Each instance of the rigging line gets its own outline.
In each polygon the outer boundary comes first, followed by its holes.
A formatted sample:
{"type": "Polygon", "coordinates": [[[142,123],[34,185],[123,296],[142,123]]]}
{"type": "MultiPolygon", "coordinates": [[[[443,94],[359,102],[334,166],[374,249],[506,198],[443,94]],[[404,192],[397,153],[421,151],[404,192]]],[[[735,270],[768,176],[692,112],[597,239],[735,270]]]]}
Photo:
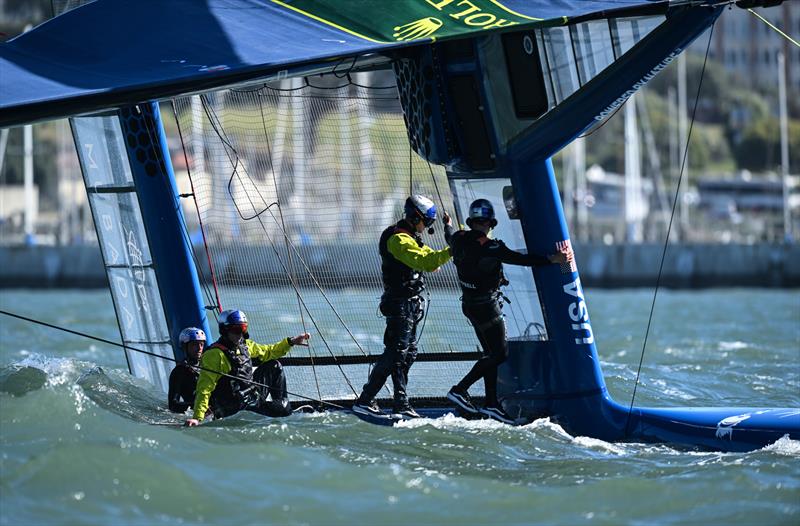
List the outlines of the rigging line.
{"type": "MultiPolygon", "coordinates": [[[[344,370],[333,352],[305,302],[299,293],[299,289],[280,256],[271,237],[261,219],[260,215],[255,215],[269,242],[271,247],[275,253],[277,259],[284,271],[289,277],[291,284],[297,293],[299,298],[307,312],[311,321],[324,343],[329,353],[334,359],[345,381],[356,396],[358,396],[358,394],[344,371],[344,370]]],[[[228,146],[236,157],[236,161],[231,157],[231,153],[225,148],[225,152],[229,159],[229,162],[235,166],[239,165],[239,155],[237,150],[232,146],[230,142],[223,138],[213,121],[210,121],[212,127],[226,146],[228,146]]],[[[235,205],[236,204],[230,189],[232,180],[234,175],[238,177],[241,184],[241,176],[238,171],[238,168],[235,168],[228,185],[229,194],[235,205]]],[[[245,173],[255,188],[257,193],[262,200],[262,202],[266,202],[253,181],[245,167],[244,169],[245,173]]],[[[253,208],[256,208],[248,192],[244,192],[248,200],[253,208]]],[[[348,328],[340,318],[344,327],[353,337],[348,328]]],[[[356,340],[356,345],[360,348],[366,357],[366,354],[356,340]]],[[[273,203],[264,210],[269,210],[275,203],[273,203]]],[[[336,313],[335,308],[328,302],[332,309],[336,313]]],[[[277,223],[274,214],[270,211],[273,218],[277,223]]],[[[325,295],[320,286],[320,290],[325,297],[325,295]]],[[[288,235],[284,234],[288,241],[288,235]]],[[[221,132],[224,133],[224,127],[221,132]]]]}
{"type": "MultiPolygon", "coordinates": [[[[209,265],[214,292],[217,300],[217,306],[218,312],[222,312],[222,307],[217,284],[214,268],[210,254],[204,227],[197,199],[197,194],[194,185],[185,144],[175,104],[175,99],[170,99],[181,143],[185,161],[193,199],[194,201],[201,233],[207,258],[209,265]]],[[[200,155],[204,155],[204,152],[200,152],[200,155]]]]}
{"type": "MultiPolygon", "coordinates": [[[[195,267],[198,271],[200,284],[203,289],[207,303],[204,307],[204,310],[211,310],[214,315],[215,321],[218,321],[218,317],[216,309],[219,309],[219,306],[213,304],[214,298],[213,294],[208,285],[205,278],[205,275],[194,252],[193,248],[189,248],[195,267]]],[[[180,229],[184,238],[187,243],[187,246],[192,247],[191,239],[187,228],[185,226],[180,229]]],[[[180,206],[179,202],[175,205],[180,206]]]]}
{"type": "MultiPolygon", "coordinates": [[[[275,253],[277,259],[288,276],[291,284],[297,295],[298,299],[306,310],[312,323],[323,341],[329,353],[334,359],[345,381],[356,396],[358,398],[358,393],[353,386],[341,365],[329,345],[324,335],[299,292],[299,288],[295,282],[293,277],[280,257],[274,242],[268,232],[260,217],[259,216],[258,221],[272,248],[275,253]]],[[[250,194],[246,194],[251,202],[249,195],[250,194]]],[[[274,214],[271,213],[274,219],[274,214]]]]}
{"type": "MultiPolygon", "coordinates": [[[[174,363],[180,363],[178,359],[160,355],[117,342],[71,329],[3,310],[0,310],[0,314],[35,324],[58,330],[89,339],[157,358],[174,363]]],[[[193,366],[200,370],[212,373],[256,386],[267,388],[271,388],[268,385],[252,380],[199,366],[193,366]]],[[[340,409],[347,409],[341,405],[287,391],[287,394],[306,400],[316,402],[340,409]]]]}
{"type": "MultiPolygon", "coordinates": [[[[285,231],[285,222],[280,203],[279,190],[271,150],[271,146],[267,129],[262,97],[264,91],[262,87],[257,94],[261,116],[265,142],[267,147],[267,157],[272,175],[273,182],[275,189],[276,200],[282,227],[285,231]]],[[[320,398],[322,397],[321,391],[314,361],[314,353],[309,341],[309,355],[313,374],[316,387],[320,398]]],[[[301,319],[301,323],[304,333],[306,332],[306,325],[300,298],[299,291],[295,290],[299,314],[301,319]]],[[[287,259],[289,264],[289,274],[292,275],[293,271],[293,262],[287,241],[286,246],[287,259]]]]}
{"type": "MultiPolygon", "coordinates": [[[[230,140],[227,136],[216,112],[206,104],[205,100],[201,98],[201,103],[212,128],[221,140],[222,144],[234,152],[235,162],[226,149],[226,153],[233,168],[233,171],[229,179],[227,188],[237,212],[243,221],[247,221],[258,217],[267,211],[270,207],[275,206],[278,202],[273,202],[260,211],[256,212],[251,216],[245,217],[233,196],[231,187],[234,175],[237,175],[241,159],[237,150],[232,144],[230,140]]],[[[257,189],[257,186],[253,183],[263,203],[267,202],[257,189]]],[[[243,167],[242,168],[247,174],[247,169],[243,167]]],[[[255,212],[255,205],[251,203],[255,212]]],[[[248,173],[248,178],[253,182],[248,173]]]]}
{"type": "MultiPolygon", "coordinates": [[[[239,93],[250,93],[266,89],[277,92],[287,92],[300,91],[309,88],[317,90],[325,90],[330,91],[339,90],[350,86],[354,86],[371,90],[389,90],[396,89],[397,85],[375,86],[362,85],[351,80],[348,83],[337,86],[316,86],[307,80],[304,86],[293,88],[284,88],[274,87],[265,82],[260,86],[256,88],[232,88],[228,91],[239,93]]],[[[315,95],[308,98],[328,98],[326,97],[320,97],[315,95]]],[[[344,96],[342,97],[332,97],[335,98],[353,98],[344,96]]],[[[370,97],[360,97],[363,98],[372,98],[370,97]]],[[[392,99],[397,98],[392,96],[392,99]]]]}
{"type": "MultiPolygon", "coordinates": [[[[388,101],[399,101],[399,96],[386,96],[382,97],[372,96],[352,96],[348,95],[334,96],[326,96],[321,94],[309,95],[300,95],[276,93],[273,96],[277,98],[288,98],[311,99],[327,101],[336,100],[347,100],[388,101]]],[[[300,88],[294,88],[294,90],[298,90],[307,89],[307,85],[300,88]]],[[[277,91],[274,88],[266,87],[266,89],[277,91]]],[[[325,88],[318,87],[314,89],[327,89],[325,88]]]]}
{"type": "Polygon", "coordinates": [[[342,58],[333,68],[332,73],[335,77],[340,79],[343,78],[347,78],[350,82],[350,74],[354,68],[357,62],[358,56],[352,56],[352,62],[348,69],[342,75],[338,75],[336,70],[339,65],[343,64],[346,58],[342,58]]]}
{"type": "Polygon", "coordinates": [[[670,218],[665,239],[655,287],[651,305],[639,363],[630,405],[626,421],[624,432],[624,436],[628,435],[629,424],[641,372],[642,365],[652,321],[654,309],[657,297],[672,226],[680,193],[680,188],[685,167],[687,162],[689,146],[697,109],[703,80],[711,43],[715,26],[715,22],[713,22],[709,34],[708,43],[699,81],[694,105],[693,109],[682,161],[670,218]]]}
{"type": "MultiPolygon", "coordinates": [[[[283,231],[282,233],[295,253],[321,294],[330,308],[363,355],[367,357],[367,354],[361,346],[357,339],[326,294],[323,288],[305,261],[297,248],[289,237],[287,232],[283,231]]],[[[277,220],[271,210],[270,214],[273,218],[277,225],[277,220]]]]}
{"type": "MultiPolygon", "coordinates": [[[[196,268],[202,277],[203,274],[193,249],[187,226],[184,221],[180,221],[181,225],[181,230],[187,243],[187,246],[196,268]]],[[[143,118],[145,130],[152,144],[158,144],[159,140],[157,131],[155,128],[155,123],[150,121],[143,113],[143,118]]],[[[206,284],[201,283],[207,297],[205,298],[210,303],[213,299],[206,284]]],[[[176,210],[180,208],[180,195],[177,195],[175,201],[176,210]]],[[[137,107],[137,111],[141,112],[141,110],[137,107]]]]}
{"type": "Polygon", "coordinates": [[[426,158],[425,158],[431,176],[440,204],[442,208],[443,212],[445,212],[444,205],[444,201],[440,192],[436,178],[432,169],[431,162],[426,158]]]}
{"type": "Polygon", "coordinates": [[[412,162],[413,148],[410,142],[409,145],[409,196],[413,195],[413,169],[412,162]]]}
{"type": "MultiPolygon", "coordinates": [[[[282,233],[288,243],[291,247],[330,308],[353,341],[364,356],[368,356],[333,304],[328,297],[323,288],[310,268],[284,229],[282,233]]],[[[238,152],[227,139],[227,135],[223,138],[216,124],[210,119],[211,126],[219,136],[225,145],[229,147],[236,157],[236,163],[226,149],[226,154],[234,167],[234,171],[231,175],[228,185],[228,192],[238,211],[243,220],[249,220],[254,218],[258,218],[262,228],[269,239],[271,239],[260,219],[260,215],[268,210],[276,224],[280,227],[280,224],[270,208],[278,203],[273,203],[257,214],[249,218],[245,218],[241,213],[231,191],[231,184],[234,175],[241,177],[238,172],[238,166],[240,158],[238,152]]],[[[262,202],[266,203],[266,201],[255,183],[250,176],[246,168],[242,167],[244,171],[262,202]]],[[[285,271],[289,272],[278,255],[278,259],[285,271]]],[[[246,191],[245,194],[255,210],[254,204],[246,191]]],[[[295,288],[299,290],[294,283],[290,275],[290,280],[295,288]]],[[[311,316],[310,310],[306,307],[307,313],[311,316]]],[[[224,134],[224,127],[221,132],[224,134]]]]}
{"type": "Polygon", "coordinates": [[[800,48],[800,43],[771,23],[758,13],[749,7],[747,10],[758,18],[768,26],[789,41],[796,46],[800,48]]]}

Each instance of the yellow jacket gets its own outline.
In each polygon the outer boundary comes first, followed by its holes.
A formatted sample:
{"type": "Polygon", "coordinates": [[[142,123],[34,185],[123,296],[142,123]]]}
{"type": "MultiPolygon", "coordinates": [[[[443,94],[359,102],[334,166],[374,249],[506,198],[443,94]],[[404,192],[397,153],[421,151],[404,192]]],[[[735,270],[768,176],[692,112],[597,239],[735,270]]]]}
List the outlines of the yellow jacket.
{"type": "Polygon", "coordinates": [[[426,245],[420,247],[412,236],[403,232],[398,232],[390,237],[387,241],[386,247],[389,253],[402,263],[417,271],[426,272],[431,272],[437,269],[451,258],[450,247],[440,250],[435,250],[426,245]]]}
{"type": "MultiPolygon", "coordinates": [[[[209,407],[209,400],[222,374],[228,374],[231,370],[230,362],[221,349],[216,347],[211,347],[202,354],[200,363],[201,369],[197,384],[193,411],[195,420],[203,420],[209,407]]],[[[260,344],[248,339],[246,343],[251,359],[258,359],[264,362],[282,357],[288,353],[291,348],[287,338],[273,344],[260,344]]]]}

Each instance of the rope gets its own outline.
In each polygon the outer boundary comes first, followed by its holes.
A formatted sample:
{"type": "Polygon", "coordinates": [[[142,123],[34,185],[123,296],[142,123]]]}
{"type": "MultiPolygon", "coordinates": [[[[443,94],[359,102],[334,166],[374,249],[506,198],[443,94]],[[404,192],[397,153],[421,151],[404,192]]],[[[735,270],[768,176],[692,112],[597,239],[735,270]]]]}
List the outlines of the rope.
{"type": "MultiPolygon", "coordinates": [[[[268,153],[267,155],[276,195],[280,195],[272,157],[270,141],[267,130],[262,98],[261,98],[263,91],[258,92],[259,107],[261,115],[263,131],[268,153]]],[[[313,374],[318,395],[321,399],[322,396],[314,360],[314,354],[309,341],[309,354],[313,374]]],[[[298,309],[304,333],[307,331],[299,292],[295,289],[297,300],[298,309]]],[[[287,240],[286,245],[287,258],[289,265],[289,273],[291,281],[293,272],[293,263],[287,240]]],[[[278,198],[277,204],[282,228],[285,232],[285,224],[281,206],[278,198]]]]}
{"type": "MultiPolygon", "coordinates": [[[[243,220],[250,220],[257,218],[262,229],[269,242],[275,254],[278,261],[289,278],[290,282],[303,306],[306,310],[312,323],[319,334],[329,353],[334,359],[345,381],[356,396],[358,396],[358,394],[341,366],[310,311],[302,297],[292,275],[289,273],[288,269],[281,258],[273,241],[260,217],[265,211],[269,211],[276,223],[279,223],[269,208],[278,203],[273,203],[269,205],[262,211],[249,218],[245,218],[241,213],[231,191],[231,186],[234,175],[242,182],[238,171],[239,159],[238,151],[232,145],[225,134],[221,124],[217,125],[219,121],[215,122],[212,117],[213,109],[210,110],[204,100],[201,100],[212,127],[224,144],[230,148],[230,153],[227,148],[225,152],[234,168],[228,183],[228,188],[229,194],[243,220]],[[231,152],[236,156],[235,162],[231,156],[231,152]]],[[[339,318],[345,328],[354,340],[359,348],[364,352],[332,305],[328,299],[328,303],[339,318]]],[[[256,186],[250,178],[246,168],[243,168],[248,178],[255,188],[257,193],[263,202],[266,202],[256,186]]],[[[319,284],[311,273],[312,278],[318,286],[323,296],[327,299],[327,297],[319,284]]],[[[250,197],[250,193],[245,193],[253,209],[255,209],[255,205],[250,197]]],[[[284,231],[284,235],[288,241],[288,235],[284,231]]],[[[306,267],[310,274],[310,269],[306,267]]]]}
{"type": "MultiPolygon", "coordinates": [[[[218,312],[222,312],[222,307],[217,284],[214,268],[210,254],[206,236],[202,219],[197,201],[191,170],[186,151],[186,147],[183,136],[176,108],[174,99],[171,99],[170,101],[175,119],[185,161],[193,199],[194,202],[205,251],[211,274],[211,280],[217,302],[217,306],[218,312]]],[[[197,269],[201,268],[198,264],[197,269]]],[[[190,251],[194,254],[194,250],[190,251]]],[[[202,151],[200,155],[204,154],[202,151]]]]}
{"type": "MultiPolygon", "coordinates": [[[[0,314],[65,332],[82,337],[107,344],[175,363],[180,363],[178,360],[133,347],[128,345],[78,331],[56,325],[3,310],[0,310],[0,314]]],[[[268,388],[272,387],[255,381],[203,367],[198,365],[196,368],[203,371],[209,372],[260,387],[268,388]]],[[[346,409],[346,407],[320,399],[316,399],[287,391],[287,394],[306,400],[315,402],[340,409],[346,409]]]]}
{"type": "Polygon", "coordinates": [[[747,10],[755,16],[776,32],[796,46],[800,48],[800,43],[771,23],[758,13],[749,7],[747,10]]]}
{"type": "Polygon", "coordinates": [[[630,405],[626,421],[625,430],[625,436],[627,436],[633,407],[641,372],[647,342],[651,326],[653,315],[661,278],[670,235],[679,196],[680,188],[684,171],[688,156],[688,150],[690,141],[701,89],[713,34],[715,22],[711,27],[705,56],[697,90],[695,103],[693,109],[689,128],[674,199],[670,219],[668,226],[658,272],[655,288],[651,305],[639,363],[630,405]]]}
{"type": "MultiPolygon", "coordinates": [[[[330,308],[363,355],[368,356],[362,347],[348,326],[326,294],[322,286],[290,238],[286,229],[281,229],[283,235],[287,243],[293,250],[299,260],[330,308]]],[[[226,140],[222,142],[229,147],[236,157],[235,164],[233,159],[228,155],[230,161],[234,166],[234,170],[229,181],[228,189],[235,206],[236,204],[230,189],[232,179],[234,175],[238,175],[238,170],[236,167],[239,163],[239,158],[237,150],[226,140]]],[[[280,223],[270,209],[279,203],[275,202],[267,206],[260,212],[250,217],[245,217],[239,212],[240,217],[246,221],[256,218],[265,212],[269,212],[278,227],[281,227],[280,223]]],[[[248,173],[246,168],[243,168],[245,174],[250,181],[259,197],[262,201],[266,203],[266,201],[259,191],[257,186],[248,173]]],[[[220,131],[215,123],[211,121],[212,126],[221,139],[220,131]]],[[[272,239],[266,232],[268,239],[272,239]]],[[[261,223],[262,229],[266,228],[261,223]]],[[[284,265],[284,269],[289,273],[284,265]]],[[[221,132],[224,133],[224,128],[221,132]]],[[[246,192],[249,201],[249,196],[246,192]]],[[[237,211],[239,210],[237,205],[237,211]]]]}
{"type": "MultiPolygon", "coordinates": [[[[206,296],[206,300],[210,303],[213,299],[200,266],[193,249],[187,227],[184,221],[181,221],[181,231],[187,244],[188,249],[195,266],[202,278],[199,283],[203,289],[206,296]]],[[[151,122],[147,116],[143,115],[144,126],[147,133],[152,144],[158,144],[160,140],[159,135],[155,127],[155,123],[151,122]]],[[[175,204],[176,210],[180,208],[180,199],[183,195],[176,196],[175,204]]],[[[137,111],[141,112],[141,109],[137,106],[137,111]]],[[[187,171],[188,169],[188,159],[187,161],[187,171]]],[[[219,308],[219,300],[217,307],[219,308]]],[[[194,192],[193,187],[191,192],[194,192]]],[[[204,305],[205,308],[209,307],[204,305]]],[[[219,298],[217,295],[217,301],[219,298]]]]}

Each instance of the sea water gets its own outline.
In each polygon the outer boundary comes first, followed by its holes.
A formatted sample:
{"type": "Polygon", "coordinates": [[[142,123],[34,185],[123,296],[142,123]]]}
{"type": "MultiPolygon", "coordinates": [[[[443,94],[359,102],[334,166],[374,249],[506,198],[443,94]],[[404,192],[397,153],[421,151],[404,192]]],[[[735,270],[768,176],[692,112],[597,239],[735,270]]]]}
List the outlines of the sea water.
{"type": "MultiPolygon", "coordinates": [[[[163,395],[145,382],[131,377],[121,350],[0,315],[0,524],[455,524],[800,524],[800,442],[784,438],[760,450],[747,453],[723,453],[663,445],[608,442],[569,434],[546,418],[518,428],[487,421],[467,421],[453,416],[412,421],[390,428],[371,425],[344,413],[311,413],[274,420],[247,412],[193,429],[172,425],[181,419],[167,412],[163,395]]],[[[800,293],[796,291],[727,289],[659,292],[636,396],[637,406],[731,406],[800,407],[800,293]]],[[[650,290],[586,291],[601,363],[612,397],[630,404],[652,297],[650,290]]],[[[0,292],[0,308],[113,340],[120,338],[108,291],[5,291],[0,292]]],[[[370,293],[353,290],[335,292],[336,300],[375,301],[370,293]]]]}

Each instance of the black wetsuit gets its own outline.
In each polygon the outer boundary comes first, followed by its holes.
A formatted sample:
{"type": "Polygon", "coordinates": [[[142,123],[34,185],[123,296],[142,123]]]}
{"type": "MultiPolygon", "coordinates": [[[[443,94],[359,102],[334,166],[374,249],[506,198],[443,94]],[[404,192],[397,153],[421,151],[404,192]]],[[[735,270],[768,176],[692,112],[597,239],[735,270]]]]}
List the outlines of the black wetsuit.
{"type": "MultiPolygon", "coordinates": [[[[387,247],[389,238],[398,233],[403,233],[412,237],[420,247],[424,246],[421,237],[407,221],[402,220],[383,231],[379,241],[379,250],[382,260],[382,277],[384,289],[380,304],[380,311],[386,318],[386,327],[384,335],[384,351],[374,366],[359,398],[360,403],[368,403],[373,400],[390,375],[392,379],[394,390],[394,405],[396,410],[402,410],[409,407],[407,391],[408,373],[417,356],[417,327],[424,315],[425,302],[421,295],[425,287],[424,274],[420,271],[412,268],[392,256],[387,247]]],[[[446,226],[444,230],[452,232],[452,227],[446,226]]]]}
{"type": "Polygon", "coordinates": [[[545,257],[536,255],[526,255],[509,249],[502,241],[490,239],[484,234],[476,230],[457,232],[448,238],[462,291],[462,310],[473,326],[483,351],[483,355],[456,386],[466,391],[480,378],[484,379],[487,406],[497,406],[497,367],[508,358],[505,322],[502,313],[502,295],[499,287],[509,284],[503,274],[502,263],[525,266],[537,266],[549,264],[549,260],[545,257]]]}
{"type": "Polygon", "coordinates": [[[183,413],[194,404],[196,386],[199,375],[199,371],[190,365],[187,361],[177,364],[169,376],[168,405],[171,412],[183,413]]]}

